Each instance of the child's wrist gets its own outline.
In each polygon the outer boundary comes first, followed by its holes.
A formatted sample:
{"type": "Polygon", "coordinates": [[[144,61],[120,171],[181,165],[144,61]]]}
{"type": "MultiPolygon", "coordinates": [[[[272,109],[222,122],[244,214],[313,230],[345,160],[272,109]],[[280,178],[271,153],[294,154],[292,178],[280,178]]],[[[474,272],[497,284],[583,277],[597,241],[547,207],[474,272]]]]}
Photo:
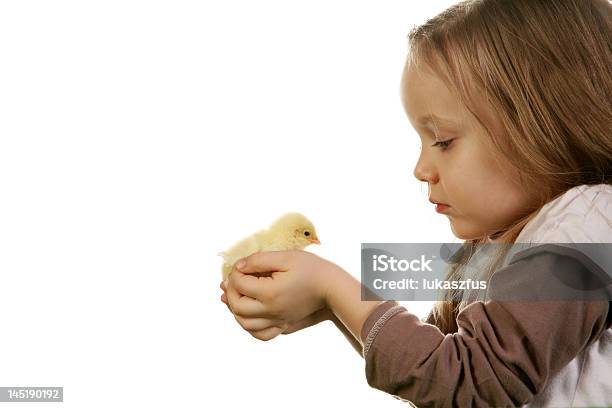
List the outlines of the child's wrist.
{"type": "Polygon", "coordinates": [[[330,263],[328,268],[322,273],[321,282],[321,294],[324,306],[329,312],[331,314],[330,318],[332,321],[335,316],[334,312],[330,304],[331,296],[333,296],[334,290],[337,288],[338,282],[341,279],[342,275],[347,273],[342,268],[335,264],[330,263]]]}

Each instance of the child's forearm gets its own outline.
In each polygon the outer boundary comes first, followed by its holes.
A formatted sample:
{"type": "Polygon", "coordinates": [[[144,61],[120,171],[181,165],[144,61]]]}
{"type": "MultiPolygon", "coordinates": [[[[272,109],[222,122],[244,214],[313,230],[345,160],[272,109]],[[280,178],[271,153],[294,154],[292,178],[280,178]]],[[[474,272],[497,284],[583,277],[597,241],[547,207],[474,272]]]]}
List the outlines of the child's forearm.
{"type": "Polygon", "coordinates": [[[343,269],[339,267],[330,274],[326,294],[326,300],[327,306],[339,320],[339,321],[359,343],[361,349],[363,345],[360,336],[362,327],[368,317],[382,301],[361,301],[361,283],[343,269]]]}
{"type": "Polygon", "coordinates": [[[363,356],[363,348],[361,344],[348,330],[329,308],[325,307],[317,311],[298,322],[288,327],[282,334],[290,334],[315,325],[323,321],[331,321],[343,334],[360,356],[363,356]]]}
{"type": "Polygon", "coordinates": [[[342,333],[352,346],[359,355],[363,357],[363,347],[360,341],[356,338],[354,336],[334,314],[331,312],[331,317],[330,319],[342,333]]]}

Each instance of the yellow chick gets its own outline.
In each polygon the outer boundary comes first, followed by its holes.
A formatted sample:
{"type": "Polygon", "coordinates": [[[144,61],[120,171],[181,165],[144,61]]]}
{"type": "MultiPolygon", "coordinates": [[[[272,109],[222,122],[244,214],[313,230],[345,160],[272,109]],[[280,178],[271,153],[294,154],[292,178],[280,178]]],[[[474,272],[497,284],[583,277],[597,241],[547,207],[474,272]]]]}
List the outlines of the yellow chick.
{"type": "Polygon", "coordinates": [[[248,237],[241,240],[225,251],[217,254],[223,257],[222,276],[225,282],[233,269],[233,265],[240,259],[248,256],[254,253],[264,251],[302,250],[311,244],[320,244],[316,231],[311,221],[301,214],[296,212],[285,214],[272,223],[268,229],[261,230],[248,237]]]}

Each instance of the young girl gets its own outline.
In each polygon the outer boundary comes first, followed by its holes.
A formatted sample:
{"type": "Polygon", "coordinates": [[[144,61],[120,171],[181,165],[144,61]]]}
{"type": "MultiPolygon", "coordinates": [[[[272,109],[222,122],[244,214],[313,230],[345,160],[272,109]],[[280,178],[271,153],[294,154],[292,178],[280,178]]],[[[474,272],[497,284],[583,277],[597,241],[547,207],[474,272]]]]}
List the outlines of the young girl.
{"type": "MultiPolygon", "coordinates": [[[[592,272],[594,262],[567,253],[550,251],[550,243],[612,243],[612,5],[606,0],[474,0],[458,3],[409,33],[410,50],[401,81],[403,103],[409,120],[421,138],[422,150],[414,171],[415,178],[428,183],[430,199],[449,220],[453,234],[464,240],[462,256],[452,267],[448,279],[463,277],[473,252],[487,243],[533,243],[528,256],[510,258],[503,250],[491,258],[490,266],[477,269],[492,291],[503,292],[508,281],[518,290],[523,282],[542,285],[560,268],[582,277],[592,272]]],[[[281,333],[291,333],[328,318],[333,320],[365,357],[368,384],[419,406],[544,406],[612,405],[612,315],[609,301],[521,301],[474,300],[467,291],[449,291],[423,321],[394,301],[361,301],[361,284],[338,266],[311,253],[300,251],[259,252],[244,259],[230,276],[223,298],[242,327],[258,339],[268,340],[281,333]],[[273,272],[271,277],[258,277],[256,272],[273,272]]]]}

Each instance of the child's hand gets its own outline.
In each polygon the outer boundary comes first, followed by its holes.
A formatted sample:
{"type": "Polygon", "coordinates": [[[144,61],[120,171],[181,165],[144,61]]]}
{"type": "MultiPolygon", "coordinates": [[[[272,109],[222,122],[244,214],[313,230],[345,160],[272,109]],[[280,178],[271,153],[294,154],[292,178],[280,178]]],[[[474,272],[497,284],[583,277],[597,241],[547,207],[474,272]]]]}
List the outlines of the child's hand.
{"type": "MultiPolygon", "coordinates": [[[[239,324],[254,337],[263,341],[271,340],[280,334],[290,334],[317,324],[323,321],[336,319],[332,312],[326,307],[315,312],[296,323],[288,326],[283,332],[281,327],[274,326],[274,322],[270,321],[266,322],[262,318],[261,322],[264,325],[255,326],[247,319],[240,316],[233,315],[239,324]],[[264,328],[260,330],[253,330],[253,328],[260,328],[264,328]]],[[[221,282],[220,287],[223,291],[221,297],[221,301],[227,305],[229,311],[233,313],[229,305],[227,298],[227,290],[224,283],[221,282]]]]}
{"type": "Polygon", "coordinates": [[[339,267],[309,252],[294,250],[296,251],[277,251],[256,253],[246,258],[246,266],[237,268],[228,278],[226,297],[228,305],[241,326],[256,337],[255,332],[265,330],[262,340],[272,338],[283,332],[293,332],[331,317],[331,313],[326,307],[326,284],[334,270],[339,267]],[[262,278],[254,275],[267,272],[270,276],[262,278]]]}
{"type": "MultiPolygon", "coordinates": [[[[252,319],[237,315],[233,312],[229,304],[227,296],[227,289],[224,282],[222,280],[220,287],[223,291],[221,297],[221,301],[226,304],[230,312],[233,313],[234,317],[240,326],[247,331],[254,337],[263,341],[271,340],[283,332],[284,327],[275,325],[280,323],[267,319],[252,319]]],[[[238,296],[242,296],[239,293],[238,296]]]]}

